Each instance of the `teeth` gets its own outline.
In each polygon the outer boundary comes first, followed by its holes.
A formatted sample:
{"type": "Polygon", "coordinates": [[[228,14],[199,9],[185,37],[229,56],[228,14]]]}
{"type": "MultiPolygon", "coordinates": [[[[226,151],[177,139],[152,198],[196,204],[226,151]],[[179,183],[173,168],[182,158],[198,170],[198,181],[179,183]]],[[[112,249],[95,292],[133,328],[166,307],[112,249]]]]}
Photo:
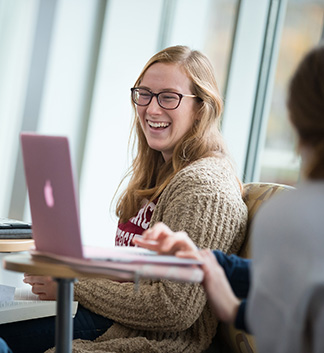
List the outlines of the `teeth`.
{"type": "Polygon", "coordinates": [[[152,127],[157,128],[162,128],[160,127],[164,128],[169,126],[170,125],[169,123],[165,123],[163,122],[157,123],[149,121],[148,120],[148,124],[152,127]]]}

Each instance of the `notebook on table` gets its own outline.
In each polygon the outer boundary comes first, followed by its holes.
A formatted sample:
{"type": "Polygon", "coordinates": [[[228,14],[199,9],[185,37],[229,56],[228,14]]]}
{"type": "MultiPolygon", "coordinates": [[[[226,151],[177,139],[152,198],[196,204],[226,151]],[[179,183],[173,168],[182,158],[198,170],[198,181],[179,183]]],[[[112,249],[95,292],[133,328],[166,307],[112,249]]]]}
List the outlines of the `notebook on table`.
{"type": "MultiPolygon", "coordinates": [[[[10,298],[1,298],[0,303],[0,324],[27,320],[44,317],[52,316],[56,316],[56,301],[44,301],[39,299],[39,297],[31,292],[31,287],[23,287],[19,288],[12,288],[14,291],[14,295],[10,298]]],[[[72,314],[74,318],[77,310],[78,302],[73,300],[72,307],[72,314]]],[[[0,288],[9,286],[0,285],[0,288]]]]}
{"type": "Polygon", "coordinates": [[[1,217],[0,218],[0,239],[31,239],[32,237],[32,231],[31,224],[28,222],[21,221],[19,220],[1,217]]]}
{"type": "Polygon", "coordinates": [[[34,256],[46,256],[56,260],[65,262],[78,267],[85,271],[90,271],[94,268],[115,278],[130,279],[139,276],[153,278],[164,278],[194,282],[201,282],[203,278],[203,272],[198,266],[200,262],[189,259],[181,259],[174,256],[158,255],[151,251],[136,247],[124,247],[100,248],[83,246],[81,234],[77,192],[74,176],[68,138],[63,136],[53,136],[24,132],[20,134],[25,174],[28,190],[35,247],[34,256]]]}

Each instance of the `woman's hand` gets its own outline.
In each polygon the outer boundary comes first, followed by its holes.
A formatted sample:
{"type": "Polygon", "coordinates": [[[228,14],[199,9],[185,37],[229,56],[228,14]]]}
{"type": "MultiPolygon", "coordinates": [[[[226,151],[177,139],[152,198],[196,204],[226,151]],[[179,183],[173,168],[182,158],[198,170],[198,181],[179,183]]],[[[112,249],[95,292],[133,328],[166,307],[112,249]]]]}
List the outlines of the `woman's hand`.
{"type": "Polygon", "coordinates": [[[157,223],[151,228],[145,231],[142,237],[138,237],[133,239],[134,244],[156,251],[160,254],[169,254],[184,258],[189,258],[198,260],[203,263],[202,268],[204,272],[204,278],[203,285],[210,303],[217,317],[222,321],[234,324],[240,303],[240,301],[234,294],[223,269],[212,252],[209,250],[199,250],[185,232],[174,232],[163,223],[157,223]]]}
{"type": "Polygon", "coordinates": [[[24,277],[23,282],[31,285],[32,287],[32,292],[37,295],[38,295],[41,300],[56,300],[57,292],[57,284],[51,277],[45,276],[36,276],[29,274],[24,274],[24,277]]]}
{"type": "Polygon", "coordinates": [[[217,317],[222,321],[229,323],[234,323],[236,318],[240,303],[240,300],[235,295],[226,277],[223,267],[218,262],[214,254],[209,250],[206,249],[199,251],[200,256],[203,263],[202,267],[204,272],[204,279],[203,284],[209,301],[217,317]]]}
{"type": "Polygon", "coordinates": [[[195,245],[189,237],[186,232],[174,232],[167,226],[163,223],[159,222],[149,229],[144,232],[142,237],[136,237],[133,239],[133,243],[140,246],[157,252],[161,254],[177,255],[177,252],[182,251],[197,251],[197,247],[195,245]]]}
{"type": "Polygon", "coordinates": [[[204,272],[204,276],[203,285],[209,301],[214,312],[218,319],[221,321],[229,323],[234,323],[236,318],[240,303],[240,300],[235,295],[229,283],[223,268],[218,262],[211,250],[205,249],[201,250],[180,251],[176,253],[178,257],[195,259],[202,262],[202,268],[204,272]]]}

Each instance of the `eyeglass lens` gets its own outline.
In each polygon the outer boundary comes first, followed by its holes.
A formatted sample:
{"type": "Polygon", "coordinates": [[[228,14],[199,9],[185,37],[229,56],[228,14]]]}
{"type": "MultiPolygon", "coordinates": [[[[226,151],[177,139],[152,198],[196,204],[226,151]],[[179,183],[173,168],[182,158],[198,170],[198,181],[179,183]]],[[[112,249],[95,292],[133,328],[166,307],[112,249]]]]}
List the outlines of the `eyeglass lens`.
{"type": "Polygon", "coordinates": [[[145,106],[149,105],[154,95],[155,96],[156,95],[158,100],[159,105],[163,108],[168,109],[173,109],[177,108],[180,102],[181,98],[178,94],[170,92],[161,92],[157,94],[153,94],[153,93],[148,90],[139,88],[133,90],[132,95],[134,103],[135,103],[140,106],[145,106]]]}

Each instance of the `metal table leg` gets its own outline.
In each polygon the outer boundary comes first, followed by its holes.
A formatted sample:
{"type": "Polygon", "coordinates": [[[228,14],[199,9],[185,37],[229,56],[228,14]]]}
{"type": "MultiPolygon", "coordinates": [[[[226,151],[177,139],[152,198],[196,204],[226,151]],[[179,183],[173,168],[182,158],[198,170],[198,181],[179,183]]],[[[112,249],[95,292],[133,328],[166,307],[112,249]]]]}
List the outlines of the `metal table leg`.
{"type": "Polygon", "coordinates": [[[73,292],[73,285],[74,279],[56,278],[58,284],[57,303],[56,328],[55,326],[55,341],[56,353],[72,353],[73,326],[72,312],[73,292]]]}

